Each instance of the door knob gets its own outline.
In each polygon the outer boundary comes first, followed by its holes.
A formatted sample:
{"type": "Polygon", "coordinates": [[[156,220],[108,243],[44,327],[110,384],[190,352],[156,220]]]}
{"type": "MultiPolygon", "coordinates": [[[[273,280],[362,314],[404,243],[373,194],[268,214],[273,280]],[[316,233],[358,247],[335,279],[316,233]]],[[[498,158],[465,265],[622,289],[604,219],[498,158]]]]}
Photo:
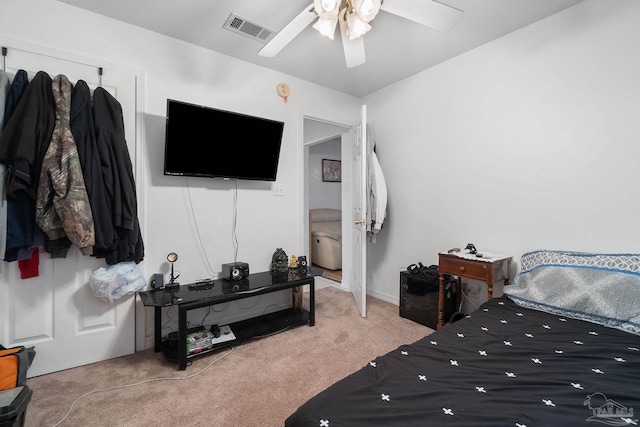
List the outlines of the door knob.
{"type": "Polygon", "coordinates": [[[364,221],[362,220],[355,220],[355,224],[358,225],[360,225],[364,223],[364,221]]]}

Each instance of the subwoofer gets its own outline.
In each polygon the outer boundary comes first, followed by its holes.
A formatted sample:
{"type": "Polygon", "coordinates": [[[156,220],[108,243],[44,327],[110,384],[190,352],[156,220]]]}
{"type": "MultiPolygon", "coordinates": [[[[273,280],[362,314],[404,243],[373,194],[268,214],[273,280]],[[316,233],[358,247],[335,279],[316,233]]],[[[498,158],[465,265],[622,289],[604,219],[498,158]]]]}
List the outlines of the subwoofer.
{"type": "Polygon", "coordinates": [[[249,267],[248,263],[240,262],[236,262],[234,263],[228,263],[222,265],[222,278],[228,280],[238,280],[247,279],[249,275],[249,267]]]}

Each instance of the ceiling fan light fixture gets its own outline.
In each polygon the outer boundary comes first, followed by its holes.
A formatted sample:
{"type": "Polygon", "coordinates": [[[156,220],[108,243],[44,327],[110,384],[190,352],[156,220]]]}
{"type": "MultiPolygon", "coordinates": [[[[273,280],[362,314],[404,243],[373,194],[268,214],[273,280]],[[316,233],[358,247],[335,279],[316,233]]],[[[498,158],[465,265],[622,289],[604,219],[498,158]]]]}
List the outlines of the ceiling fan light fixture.
{"type": "Polygon", "coordinates": [[[333,40],[338,23],[347,68],[356,67],[366,62],[363,35],[371,29],[370,23],[377,15],[380,10],[434,29],[448,29],[457,23],[463,15],[463,11],[435,0],[313,0],[312,4],[306,6],[257,53],[264,57],[272,57],[277,54],[298,35],[314,22],[313,28],[333,40]]]}
{"type": "Polygon", "coordinates": [[[380,9],[381,5],[381,0],[351,0],[354,12],[358,15],[359,19],[367,23],[374,19],[380,9]]]}
{"type": "Polygon", "coordinates": [[[314,10],[321,20],[322,19],[330,20],[337,17],[340,9],[341,1],[337,0],[314,0],[314,10]]]}
{"type": "Polygon", "coordinates": [[[362,36],[372,28],[368,23],[361,20],[356,13],[348,13],[346,19],[347,17],[348,33],[349,39],[352,40],[362,36]]]}
{"type": "Polygon", "coordinates": [[[337,15],[331,19],[327,19],[319,18],[313,26],[313,28],[319,31],[323,35],[333,40],[334,38],[335,29],[337,25],[338,19],[337,15]]]}

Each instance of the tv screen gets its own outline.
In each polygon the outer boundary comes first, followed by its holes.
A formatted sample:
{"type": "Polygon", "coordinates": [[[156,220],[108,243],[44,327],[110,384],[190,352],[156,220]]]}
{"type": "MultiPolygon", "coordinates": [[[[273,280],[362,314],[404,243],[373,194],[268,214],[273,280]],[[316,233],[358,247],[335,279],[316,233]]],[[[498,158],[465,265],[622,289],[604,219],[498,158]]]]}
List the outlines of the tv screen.
{"type": "Polygon", "coordinates": [[[165,175],[206,177],[268,181],[276,181],[284,123],[279,121],[168,99],[167,104],[164,170],[165,175]]]}

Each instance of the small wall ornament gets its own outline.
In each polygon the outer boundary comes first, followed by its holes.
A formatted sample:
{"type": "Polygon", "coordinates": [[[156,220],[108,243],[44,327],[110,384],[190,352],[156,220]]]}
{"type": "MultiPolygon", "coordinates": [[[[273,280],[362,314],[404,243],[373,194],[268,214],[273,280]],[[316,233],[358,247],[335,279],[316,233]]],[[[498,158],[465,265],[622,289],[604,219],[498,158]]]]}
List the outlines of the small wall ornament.
{"type": "Polygon", "coordinates": [[[288,98],[291,92],[290,87],[285,83],[279,83],[276,89],[278,94],[283,100],[286,104],[288,102],[288,98]]]}

